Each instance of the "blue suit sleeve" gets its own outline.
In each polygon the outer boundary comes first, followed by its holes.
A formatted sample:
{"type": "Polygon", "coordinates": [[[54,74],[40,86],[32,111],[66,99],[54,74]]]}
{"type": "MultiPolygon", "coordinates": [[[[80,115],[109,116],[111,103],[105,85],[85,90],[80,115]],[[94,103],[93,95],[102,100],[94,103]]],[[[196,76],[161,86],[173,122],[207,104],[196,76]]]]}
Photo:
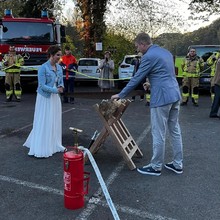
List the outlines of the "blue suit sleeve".
{"type": "Polygon", "coordinates": [[[152,63],[150,61],[147,57],[142,57],[142,61],[137,71],[133,77],[131,78],[129,82],[123,90],[118,94],[121,99],[125,98],[128,94],[138,86],[143,80],[147,78],[150,72],[152,67],[152,63]]]}

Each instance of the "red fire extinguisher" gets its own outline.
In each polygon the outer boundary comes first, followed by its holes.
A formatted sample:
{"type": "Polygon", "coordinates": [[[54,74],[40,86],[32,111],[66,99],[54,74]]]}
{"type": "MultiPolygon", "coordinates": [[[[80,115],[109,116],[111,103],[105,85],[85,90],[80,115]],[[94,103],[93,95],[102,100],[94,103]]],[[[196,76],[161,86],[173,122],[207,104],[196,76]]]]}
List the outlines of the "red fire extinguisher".
{"type": "MultiPolygon", "coordinates": [[[[72,149],[69,151],[65,152],[63,156],[64,160],[64,206],[68,209],[78,209],[83,207],[84,205],[84,196],[89,193],[88,192],[88,186],[90,177],[90,173],[86,172],[84,172],[84,157],[83,153],[79,148],[78,150],[78,145],[76,142],[74,147],[67,147],[67,149],[72,149]]],[[[72,128],[74,129],[72,129],[75,133],[77,136],[78,129],[72,128]]]]}

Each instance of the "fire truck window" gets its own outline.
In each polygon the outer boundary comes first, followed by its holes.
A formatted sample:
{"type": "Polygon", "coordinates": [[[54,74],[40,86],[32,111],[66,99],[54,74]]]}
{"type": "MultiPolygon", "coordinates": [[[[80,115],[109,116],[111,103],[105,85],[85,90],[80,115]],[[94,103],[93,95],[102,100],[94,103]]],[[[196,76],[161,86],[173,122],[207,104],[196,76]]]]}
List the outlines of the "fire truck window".
{"type": "Polygon", "coordinates": [[[16,41],[17,42],[22,41],[20,42],[27,41],[37,41],[43,43],[54,42],[54,33],[53,26],[52,24],[42,23],[35,23],[25,22],[20,23],[18,22],[5,22],[4,26],[7,26],[8,30],[7,32],[3,33],[1,32],[2,35],[1,40],[3,41],[12,42],[16,41]]]}

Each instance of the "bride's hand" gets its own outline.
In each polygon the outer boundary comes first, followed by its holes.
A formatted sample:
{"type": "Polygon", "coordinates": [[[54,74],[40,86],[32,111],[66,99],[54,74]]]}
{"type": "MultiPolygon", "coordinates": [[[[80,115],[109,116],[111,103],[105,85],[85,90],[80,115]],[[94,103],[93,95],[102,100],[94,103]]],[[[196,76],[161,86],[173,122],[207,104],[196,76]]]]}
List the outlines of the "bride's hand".
{"type": "Polygon", "coordinates": [[[58,87],[58,91],[59,93],[63,93],[63,87],[58,87]]]}

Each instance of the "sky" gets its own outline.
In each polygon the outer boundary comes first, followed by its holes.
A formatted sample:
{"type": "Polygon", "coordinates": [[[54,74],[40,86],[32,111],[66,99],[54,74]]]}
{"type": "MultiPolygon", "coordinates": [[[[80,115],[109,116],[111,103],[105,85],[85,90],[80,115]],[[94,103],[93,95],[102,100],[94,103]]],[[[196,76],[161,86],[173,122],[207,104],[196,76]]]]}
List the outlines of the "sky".
{"type": "Polygon", "coordinates": [[[62,4],[63,1],[65,4],[64,9],[63,9],[65,13],[69,10],[67,9],[74,8],[74,4],[72,0],[60,0],[62,4]]]}
{"type": "MultiPolygon", "coordinates": [[[[179,13],[182,14],[183,17],[187,20],[190,15],[190,10],[188,9],[190,1],[191,0],[180,0],[182,1],[176,0],[172,0],[175,1],[178,6],[179,10],[179,13]]],[[[191,31],[193,31],[198,29],[202,27],[204,27],[209,25],[215,20],[219,18],[220,18],[220,16],[212,16],[208,19],[210,20],[206,22],[199,20],[201,21],[190,21],[189,19],[189,22],[191,26],[189,29],[191,31]]]]}
{"type": "Polygon", "coordinates": [[[67,19],[67,20],[71,22],[73,18],[74,17],[72,13],[75,6],[74,2],[72,1],[74,0],[60,0],[61,2],[65,2],[63,9],[64,14],[67,19]]]}
{"type": "MultiPolygon", "coordinates": [[[[185,32],[194,31],[200,28],[200,27],[204,27],[209,25],[215,20],[219,18],[220,18],[220,16],[214,16],[210,17],[209,21],[206,22],[202,21],[189,21],[188,18],[190,14],[190,12],[188,9],[188,7],[190,0],[164,0],[163,2],[170,1],[175,3],[176,7],[174,12],[172,13],[180,13],[183,17],[183,19],[188,20],[189,24],[186,24],[184,30],[182,29],[183,34],[185,32]]],[[[74,8],[74,5],[73,0],[60,0],[60,1],[65,3],[64,10],[64,15],[65,13],[67,17],[68,15],[68,10],[74,8]]],[[[117,15],[119,12],[114,10],[114,7],[111,12],[113,16],[113,17],[117,17],[117,15]]],[[[111,22],[111,20],[110,20],[112,16],[110,17],[111,16],[107,16],[107,23],[111,22]],[[109,21],[108,18],[109,17],[109,21]]],[[[158,1],[156,0],[155,0],[153,1],[158,1]]],[[[157,0],[159,1],[161,0],[157,0]]]]}

